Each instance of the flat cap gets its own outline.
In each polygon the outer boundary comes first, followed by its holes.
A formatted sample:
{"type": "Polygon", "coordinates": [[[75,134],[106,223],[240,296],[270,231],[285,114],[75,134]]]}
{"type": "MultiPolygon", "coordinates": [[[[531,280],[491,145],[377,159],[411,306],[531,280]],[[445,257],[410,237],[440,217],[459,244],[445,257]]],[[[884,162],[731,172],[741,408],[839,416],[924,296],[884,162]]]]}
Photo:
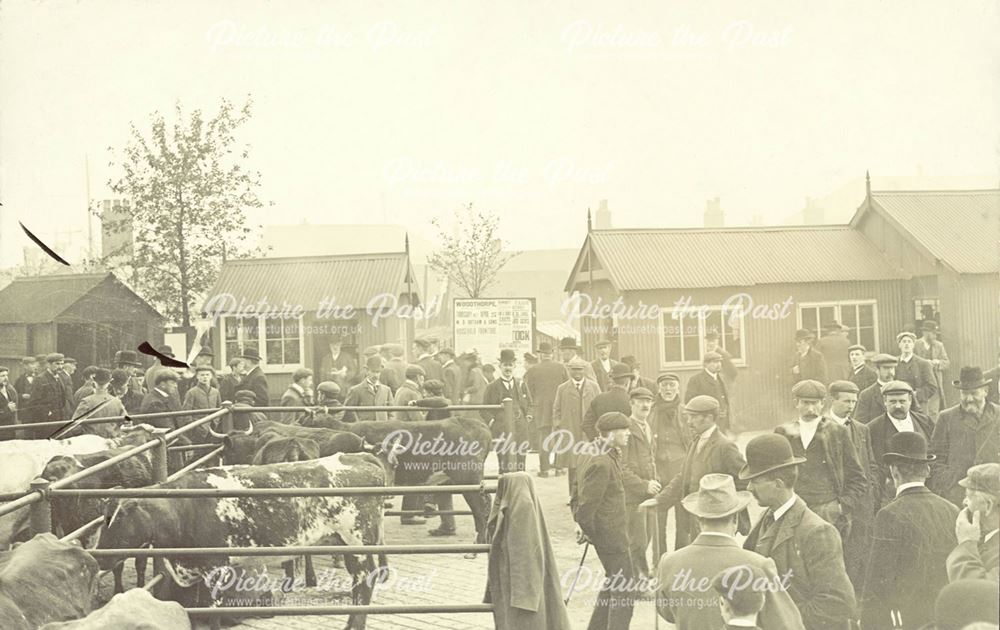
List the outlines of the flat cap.
{"type": "Polygon", "coordinates": [[[653,394],[647,388],[643,387],[637,387],[630,392],[630,399],[644,399],[653,400],[653,394]]]}
{"type": "Polygon", "coordinates": [[[657,383],[659,383],[667,380],[671,380],[675,381],[679,383],[680,379],[676,373],[668,372],[664,372],[659,375],[657,379],[657,383]]]}
{"type": "Polygon", "coordinates": [[[605,339],[599,341],[595,344],[595,348],[607,347],[612,345],[612,341],[605,339]]]}
{"type": "Polygon", "coordinates": [[[632,370],[628,366],[623,363],[615,363],[610,370],[609,376],[612,380],[625,378],[632,376],[632,370]]]}
{"type": "Polygon", "coordinates": [[[377,356],[380,352],[381,346],[377,345],[373,345],[375,346],[370,346],[365,349],[362,356],[368,357],[377,356]]]}
{"type": "Polygon", "coordinates": [[[628,417],[619,412],[607,412],[600,416],[595,426],[599,432],[605,432],[618,429],[626,429],[630,426],[628,417]]]}
{"type": "Polygon", "coordinates": [[[822,400],[826,395],[827,391],[825,386],[818,381],[812,380],[803,380],[795,384],[792,389],[793,398],[811,400],[822,400]]]}
{"type": "Polygon", "coordinates": [[[53,363],[61,361],[65,359],[64,355],[60,353],[51,353],[45,356],[45,361],[48,363],[53,363]]]}
{"type": "Polygon", "coordinates": [[[576,356],[572,359],[571,359],[567,365],[568,368],[573,369],[586,369],[589,364],[584,360],[577,356],[576,356]]]}
{"type": "Polygon", "coordinates": [[[77,360],[74,358],[69,357],[65,357],[64,361],[67,363],[76,364],[77,364],[77,360]]]}
{"type": "Polygon", "coordinates": [[[831,383],[829,387],[829,393],[831,396],[835,396],[841,393],[859,393],[860,389],[855,383],[845,380],[838,380],[831,383]]]}
{"type": "Polygon", "coordinates": [[[453,358],[457,355],[452,348],[448,347],[443,347],[438,352],[439,355],[447,355],[453,358]]]}
{"type": "Polygon", "coordinates": [[[180,375],[171,369],[158,369],[154,374],[154,386],[168,380],[176,381],[180,381],[180,375]]]}
{"type": "Polygon", "coordinates": [[[904,381],[895,380],[890,382],[882,388],[882,394],[885,395],[895,393],[908,393],[912,394],[914,391],[911,385],[904,381]]]}
{"type": "Polygon", "coordinates": [[[1,365],[0,366],[0,373],[9,372],[10,370],[8,367],[1,365]]]}
{"type": "Polygon", "coordinates": [[[206,365],[199,365],[194,367],[194,373],[202,372],[206,372],[205,371],[209,372],[214,376],[216,372],[213,366],[205,364],[206,365]]]}
{"type": "Polygon", "coordinates": [[[903,339],[908,337],[915,341],[917,336],[912,332],[908,331],[904,331],[897,334],[896,338],[897,344],[903,339]]]}
{"type": "Polygon", "coordinates": [[[405,378],[414,378],[418,376],[426,376],[426,372],[420,365],[411,364],[406,367],[405,372],[405,378]]]}
{"type": "Polygon", "coordinates": [[[703,363],[706,364],[718,361],[722,361],[723,359],[722,355],[718,353],[714,352],[709,352],[704,355],[703,359],[703,363]]]}
{"type": "Polygon", "coordinates": [[[623,357],[622,357],[620,361],[628,366],[633,369],[640,367],[640,364],[634,355],[628,355],[623,357]]]}
{"type": "Polygon", "coordinates": [[[932,627],[938,630],[960,630],[979,622],[994,624],[1000,615],[1000,600],[997,596],[997,583],[990,580],[980,579],[960,579],[948,584],[938,593],[935,604],[935,623],[932,627]]]}
{"type": "Polygon", "coordinates": [[[860,350],[862,353],[867,352],[867,350],[865,346],[860,344],[855,344],[848,347],[848,353],[852,352],[856,350],[860,350]]]}
{"type": "Polygon", "coordinates": [[[243,403],[252,404],[256,402],[256,396],[254,392],[250,390],[238,390],[235,395],[235,403],[243,403]]]}
{"type": "Polygon", "coordinates": [[[341,390],[340,386],[335,382],[331,381],[323,381],[316,388],[318,393],[326,397],[330,398],[338,396],[340,394],[341,390]]]}
{"type": "Polygon", "coordinates": [[[894,365],[898,364],[898,358],[892,355],[884,353],[880,353],[875,356],[872,360],[873,365],[886,365],[890,364],[894,365]]]}
{"type": "Polygon", "coordinates": [[[297,368],[293,373],[292,378],[293,382],[297,382],[308,377],[313,375],[313,370],[306,368],[297,368]]]}
{"type": "Polygon", "coordinates": [[[959,481],[959,485],[965,488],[986,493],[1000,499],[1000,464],[996,463],[985,463],[970,467],[967,472],[967,476],[959,481]]]}
{"type": "Polygon", "coordinates": [[[709,413],[718,412],[720,405],[719,401],[711,396],[704,395],[700,395],[694,397],[684,405],[684,411],[692,413],[709,413]]]}
{"type": "Polygon", "coordinates": [[[22,357],[21,362],[23,364],[28,364],[37,362],[37,358],[33,356],[24,356],[26,357],[22,357]]]}

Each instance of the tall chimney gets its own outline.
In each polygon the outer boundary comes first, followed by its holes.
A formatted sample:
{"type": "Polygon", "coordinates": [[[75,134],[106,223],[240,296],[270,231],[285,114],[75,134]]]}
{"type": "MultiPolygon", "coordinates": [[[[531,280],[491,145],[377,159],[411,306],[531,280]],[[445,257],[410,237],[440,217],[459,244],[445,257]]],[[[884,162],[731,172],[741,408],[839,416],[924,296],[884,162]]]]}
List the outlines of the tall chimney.
{"type": "Polygon", "coordinates": [[[720,197],[707,200],[704,216],[704,227],[709,228],[720,228],[725,226],[724,214],[721,208],[720,197]]]}
{"type": "Polygon", "coordinates": [[[608,199],[603,199],[599,201],[599,206],[596,212],[595,221],[595,229],[602,230],[612,229],[612,224],[611,213],[608,207],[608,199]]]}

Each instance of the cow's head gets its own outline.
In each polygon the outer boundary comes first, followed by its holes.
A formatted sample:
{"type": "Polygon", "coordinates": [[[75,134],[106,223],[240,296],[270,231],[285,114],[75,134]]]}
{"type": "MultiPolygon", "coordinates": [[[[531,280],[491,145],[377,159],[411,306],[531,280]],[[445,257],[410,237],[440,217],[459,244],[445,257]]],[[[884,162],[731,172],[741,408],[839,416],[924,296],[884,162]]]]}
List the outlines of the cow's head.
{"type": "Polygon", "coordinates": [[[252,462],[255,465],[312,460],[320,458],[320,448],[317,442],[311,439],[299,437],[284,437],[276,436],[261,445],[259,443],[252,462]]]}
{"type": "Polygon", "coordinates": [[[251,421],[247,430],[235,430],[225,434],[216,431],[210,427],[206,427],[207,433],[215,440],[224,446],[222,456],[226,464],[250,464],[254,458],[258,436],[253,434],[254,427],[251,421]]]}
{"type": "Polygon", "coordinates": [[[367,452],[377,457],[385,470],[387,485],[393,485],[395,478],[395,472],[399,462],[399,457],[406,452],[407,448],[404,443],[402,436],[389,436],[380,444],[372,444],[365,441],[362,442],[362,451],[367,452]]]}
{"type": "MultiPolygon", "coordinates": [[[[106,504],[105,520],[98,533],[97,549],[141,548],[152,545],[155,530],[158,525],[144,503],[136,499],[127,499],[119,501],[113,501],[106,504]]],[[[125,561],[125,557],[99,557],[98,562],[101,570],[108,570],[125,561]]]]}

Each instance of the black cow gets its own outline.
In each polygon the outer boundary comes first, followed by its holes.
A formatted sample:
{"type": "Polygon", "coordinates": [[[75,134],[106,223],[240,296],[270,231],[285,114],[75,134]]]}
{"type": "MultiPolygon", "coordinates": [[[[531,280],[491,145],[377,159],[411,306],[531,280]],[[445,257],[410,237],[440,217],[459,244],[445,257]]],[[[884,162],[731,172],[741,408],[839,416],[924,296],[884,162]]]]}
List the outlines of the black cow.
{"type": "Polygon", "coordinates": [[[280,448],[286,449],[293,445],[300,449],[308,449],[309,445],[305,440],[315,443],[319,449],[319,454],[315,457],[324,457],[338,453],[353,453],[368,452],[377,455],[378,449],[374,445],[366,444],[363,438],[354,433],[323,428],[314,428],[267,421],[254,423],[251,432],[242,431],[225,434],[211,431],[211,435],[222,442],[226,448],[223,452],[223,457],[226,464],[242,464],[275,463],[282,461],[298,461],[304,457],[277,459],[273,452],[276,447],[269,447],[268,460],[257,460],[267,445],[275,439],[283,439],[280,448]],[[301,441],[288,441],[287,438],[294,438],[301,441]]]}
{"type": "MultiPolygon", "coordinates": [[[[303,423],[340,431],[349,431],[362,437],[365,442],[384,446],[387,441],[397,442],[398,461],[394,483],[398,485],[479,485],[482,481],[485,461],[491,449],[492,436],[487,426],[479,418],[451,417],[443,420],[410,422],[401,420],[344,422],[328,414],[320,413],[303,419],[303,423]]],[[[486,541],[486,522],[488,515],[488,504],[481,492],[475,491],[462,493],[473,514],[478,543],[486,541]]],[[[449,503],[445,495],[437,495],[436,499],[439,509],[447,509],[449,503]]]]}
{"type": "MultiPolygon", "coordinates": [[[[110,511],[97,546],[102,549],[152,547],[249,547],[311,545],[382,545],[384,498],[380,495],[336,497],[287,497],[128,499],[120,502],[110,511]]],[[[164,488],[288,488],[385,487],[387,475],[384,465],[373,454],[336,454],[311,461],[252,466],[225,466],[193,471],[176,480],[154,486],[164,488]]],[[[175,557],[166,563],[173,579],[183,587],[200,583],[228,562],[228,558],[209,558],[175,557]]],[[[377,572],[372,554],[364,560],[347,553],[343,560],[353,579],[352,602],[358,605],[369,605],[377,572]]],[[[366,615],[350,615],[346,628],[356,630],[364,629],[366,615]]],[[[100,558],[101,569],[108,569],[122,561],[115,558],[100,558]]]]}

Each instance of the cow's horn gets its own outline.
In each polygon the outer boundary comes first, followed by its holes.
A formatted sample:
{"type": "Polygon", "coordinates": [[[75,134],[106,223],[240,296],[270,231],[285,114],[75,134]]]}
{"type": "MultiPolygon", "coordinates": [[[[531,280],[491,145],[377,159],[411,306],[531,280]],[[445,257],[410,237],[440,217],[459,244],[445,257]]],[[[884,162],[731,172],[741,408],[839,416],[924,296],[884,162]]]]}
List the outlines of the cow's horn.
{"type": "Polygon", "coordinates": [[[224,439],[229,436],[215,431],[209,425],[207,428],[209,435],[218,439],[224,439]]]}
{"type": "Polygon", "coordinates": [[[249,427],[248,428],[244,433],[244,435],[250,436],[253,432],[253,425],[252,420],[248,419],[248,423],[249,427]]]}

